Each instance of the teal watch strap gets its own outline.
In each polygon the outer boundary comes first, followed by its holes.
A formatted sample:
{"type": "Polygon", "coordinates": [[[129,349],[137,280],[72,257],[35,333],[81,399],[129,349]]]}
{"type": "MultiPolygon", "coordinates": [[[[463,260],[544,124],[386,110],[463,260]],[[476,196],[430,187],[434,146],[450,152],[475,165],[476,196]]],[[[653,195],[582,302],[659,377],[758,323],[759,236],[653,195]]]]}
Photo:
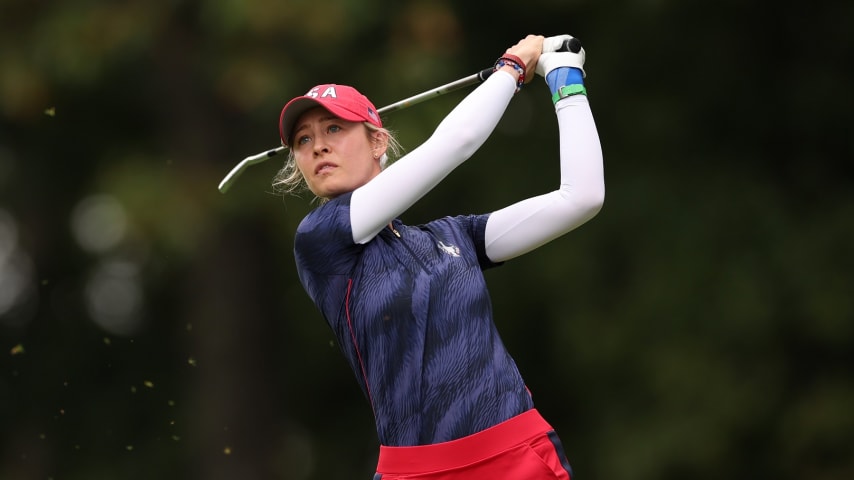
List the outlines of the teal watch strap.
{"type": "Polygon", "coordinates": [[[587,96],[587,92],[585,86],[582,84],[573,84],[571,85],[566,85],[561,87],[553,94],[552,99],[555,104],[560,100],[567,97],[580,94],[587,96]]]}

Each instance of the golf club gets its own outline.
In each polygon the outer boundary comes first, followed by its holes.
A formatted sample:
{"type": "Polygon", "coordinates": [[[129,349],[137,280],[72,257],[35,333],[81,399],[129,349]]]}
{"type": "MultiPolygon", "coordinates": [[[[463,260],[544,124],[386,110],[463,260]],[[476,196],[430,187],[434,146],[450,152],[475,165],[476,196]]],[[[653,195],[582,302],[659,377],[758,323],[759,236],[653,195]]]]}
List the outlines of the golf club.
{"type": "MultiPolygon", "coordinates": [[[[491,67],[468,76],[402,100],[378,109],[377,113],[382,114],[403,109],[435,97],[443,95],[462,88],[484,82],[493,72],[493,68],[491,67]]],[[[284,151],[288,147],[280,146],[270,150],[246,157],[239,163],[223,178],[218,187],[220,193],[225,193],[244,170],[250,166],[260,163],[284,151]]],[[[570,51],[578,54],[581,48],[580,42],[575,38],[563,36],[546,37],[543,46],[543,52],[570,51]]]]}

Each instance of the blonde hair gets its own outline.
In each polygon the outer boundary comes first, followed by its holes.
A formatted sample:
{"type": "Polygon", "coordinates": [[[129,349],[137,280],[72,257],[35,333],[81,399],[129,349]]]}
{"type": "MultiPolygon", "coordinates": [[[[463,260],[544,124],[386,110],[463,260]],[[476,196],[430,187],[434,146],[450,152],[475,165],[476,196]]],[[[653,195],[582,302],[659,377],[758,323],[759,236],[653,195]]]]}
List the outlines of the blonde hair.
{"type": "MultiPolygon", "coordinates": [[[[288,149],[287,157],[283,166],[273,179],[273,187],[275,192],[283,194],[298,194],[308,190],[307,185],[301,171],[297,167],[294,154],[292,150],[288,149]]],[[[385,152],[380,159],[381,170],[402,156],[403,149],[399,142],[391,131],[385,128],[376,126],[367,122],[362,122],[366,129],[367,136],[371,136],[372,133],[379,132],[385,134],[388,140],[387,147],[385,152]]]]}

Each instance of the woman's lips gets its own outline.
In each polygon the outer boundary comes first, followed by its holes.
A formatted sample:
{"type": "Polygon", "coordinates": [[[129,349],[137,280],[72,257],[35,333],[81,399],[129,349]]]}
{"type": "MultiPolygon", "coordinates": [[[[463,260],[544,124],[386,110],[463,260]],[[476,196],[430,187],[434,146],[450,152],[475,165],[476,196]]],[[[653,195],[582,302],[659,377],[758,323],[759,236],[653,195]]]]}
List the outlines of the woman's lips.
{"type": "Polygon", "coordinates": [[[338,166],[334,164],[329,162],[323,162],[316,167],[315,172],[316,175],[319,175],[331,172],[333,169],[337,167],[338,166]]]}

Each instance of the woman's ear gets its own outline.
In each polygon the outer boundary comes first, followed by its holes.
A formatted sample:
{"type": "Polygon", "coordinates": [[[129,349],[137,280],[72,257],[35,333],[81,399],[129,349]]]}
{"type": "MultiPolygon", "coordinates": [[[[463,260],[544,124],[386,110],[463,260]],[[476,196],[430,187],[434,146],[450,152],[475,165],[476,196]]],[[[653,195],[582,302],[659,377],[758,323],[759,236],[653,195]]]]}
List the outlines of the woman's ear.
{"type": "Polygon", "coordinates": [[[380,131],[372,131],[371,134],[372,152],[374,158],[380,158],[385,154],[388,147],[388,141],[389,141],[387,133],[380,131]]]}

